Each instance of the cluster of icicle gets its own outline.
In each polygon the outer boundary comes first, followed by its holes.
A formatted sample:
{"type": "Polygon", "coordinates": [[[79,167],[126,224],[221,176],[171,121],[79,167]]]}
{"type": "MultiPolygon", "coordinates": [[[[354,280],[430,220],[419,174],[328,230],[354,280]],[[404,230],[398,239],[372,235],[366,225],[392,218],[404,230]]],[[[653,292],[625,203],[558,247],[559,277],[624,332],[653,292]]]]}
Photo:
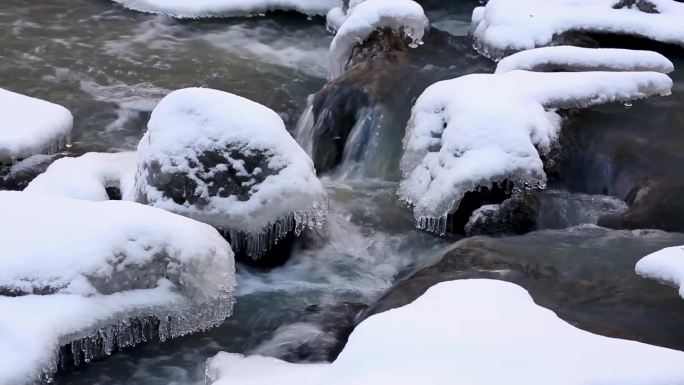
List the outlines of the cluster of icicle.
{"type": "Polygon", "coordinates": [[[207,330],[219,325],[232,314],[233,305],[235,301],[233,297],[227,294],[204,304],[189,307],[181,311],[174,310],[173,312],[165,311],[163,315],[152,315],[146,314],[66,337],[62,341],[60,350],[55,355],[50,365],[43,369],[40,380],[45,383],[53,383],[53,377],[58,369],[67,370],[70,363],[77,367],[81,366],[85,363],[111,355],[115,351],[134,346],[141,343],[156,339],[162,342],[192,333],[207,330]]]}
{"type": "Polygon", "coordinates": [[[283,218],[278,218],[265,227],[260,233],[250,233],[232,229],[219,229],[223,236],[229,238],[233,250],[243,252],[256,261],[261,258],[281,240],[293,232],[295,236],[298,236],[306,229],[314,230],[321,229],[325,222],[328,206],[327,202],[315,202],[309,210],[294,212],[283,218]]]}
{"type": "MultiPolygon", "coordinates": [[[[491,189],[503,188],[507,196],[529,190],[544,190],[547,186],[546,181],[542,179],[524,179],[513,177],[508,177],[502,182],[493,182],[489,187],[480,185],[467,192],[482,192],[486,189],[493,190],[491,189]]],[[[451,215],[458,210],[458,206],[465,193],[458,200],[454,200],[453,209],[449,212],[437,217],[421,216],[414,219],[415,225],[418,229],[433,233],[443,237],[447,233],[449,220],[451,215]]],[[[402,199],[403,203],[410,207],[414,206],[410,200],[402,199]]]]}

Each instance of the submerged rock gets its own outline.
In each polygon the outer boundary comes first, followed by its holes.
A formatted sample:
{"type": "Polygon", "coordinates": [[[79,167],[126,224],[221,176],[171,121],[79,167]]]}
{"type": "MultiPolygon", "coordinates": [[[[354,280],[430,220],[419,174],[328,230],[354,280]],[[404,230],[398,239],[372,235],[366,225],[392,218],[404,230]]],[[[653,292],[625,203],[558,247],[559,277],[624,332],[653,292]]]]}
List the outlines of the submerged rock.
{"type": "Polygon", "coordinates": [[[173,92],[163,99],[152,113],[147,132],[138,145],[138,167],[132,196],[135,201],[171,211],[212,225],[220,230],[230,241],[238,256],[250,261],[261,261],[268,264],[286,256],[285,251],[267,255],[278,243],[296,236],[306,229],[319,227],[325,219],[327,208],[326,193],[317,177],[311,160],[288,133],[281,118],[273,111],[252,101],[218,90],[191,88],[173,92]]]}
{"type": "Polygon", "coordinates": [[[654,231],[615,231],[592,226],[584,226],[563,230],[548,230],[533,232],[522,236],[499,238],[474,237],[458,242],[444,252],[436,264],[418,271],[397,284],[373,307],[362,318],[411,303],[429,288],[439,282],[461,279],[485,278],[509,281],[520,285],[529,291],[535,302],[554,311],[563,319],[587,331],[612,337],[625,338],[681,350],[684,346],[684,332],[680,326],[684,321],[684,302],[671,289],[641,278],[634,273],[634,263],[644,255],[666,246],[682,244],[684,235],[654,231]]]}
{"type": "Polygon", "coordinates": [[[262,385],[337,385],[414,384],[426,382],[432,385],[450,385],[456,383],[483,384],[545,385],[555,383],[566,385],[580,385],[596,383],[648,385],[680,382],[684,377],[683,352],[587,333],[565,322],[552,312],[536,304],[524,289],[511,283],[484,279],[473,279],[438,283],[410,304],[367,318],[353,331],[346,346],[337,359],[329,364],[292,364],[270,357],[220,353],[207,361],[207,384],[228,385],[249,382],[262,385]]]}
{"type": "Polygon", "coordinates": [[[115,351],[152,339],[164,340],[211,328],[223,322],[232,313],[235,278],[233,254],[228,243],[210,226],[161,210],[130,202],[89,202],[21,192],[0,192],[0,243],[4,249],[0,256],[0,321],[0,383],[22,385],[50,379],[58,369],[64,370],[111,354],[115,351]]]}

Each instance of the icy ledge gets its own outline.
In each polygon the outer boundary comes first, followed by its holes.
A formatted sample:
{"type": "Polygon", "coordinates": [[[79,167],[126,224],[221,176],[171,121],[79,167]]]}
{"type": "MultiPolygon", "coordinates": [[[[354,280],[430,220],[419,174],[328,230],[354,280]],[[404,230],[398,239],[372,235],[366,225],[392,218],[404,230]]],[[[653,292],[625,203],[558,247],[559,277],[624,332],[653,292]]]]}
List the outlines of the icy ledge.
{"type": "Polygon", "coordinates": [[[269,357],[257,356],[245,357],[236,354],[220,353],[207,362],[207,378],[212,385],[248,384],[255,385],[342,385],[413,384],[428,383],[432,385],[472,384],[503,385],[573,385],[606,384],[653,385],[679,384],[684,382],[684,353],[631,341],[605,337],[580,330],[560,319],[551,311],[536,305],[525,290],[511,283],[489,280],[461,280],[437,284],[411,304],[370,317],[357,326],[339,357],[332,364],[293,364],[269,357]]]}
{"type": "Polygon", "coordinates": [[[562,119],[553,109],[560,108],[580,108],[602,103],[644,98],[653,95],[670,95],[672,82],[668,75],[652,72],[593,72],[571,73],[538,73],[523,71],[515,71],[502,74],[476,74],[439,82],[427,88],[414,104],[404,140],[404,152],[401,162],[403,176],[398,193],[401,199],[413,208],[416,223],[419,228],[442,234],[446,232],[447,216],[458,208],[458,204],[466,192],[498,183],[513,184],[515,189],[545,188],[546,179],[541,156],[546,154],[557,141],[562,119]]]}
{"type": "Polygon", "coordinates": [[[684,299],[684,246],[666,248],[651,254],[641,259],[636,265],[636,273],[644,277],[656,280],[665,284],[671,285],[678,288],[680,296],[684,299]]]}
{"type": "Polygon", "coordinates": [[[339,4],[341,0],[194,0],[190,1],[186,0],[112,0],[125,7],[137,11],[160,14],[178,18],[198,18],[257,15],[270,11],[282,10],[286,11],[290,10],[309,15],[324,15],[331,9],[339,4]]]}
{"type": "Polygon", "coordinates": [[[102,201],[111,199],[106,188],[115,188],[123,195],[123,199],[127,199],[133,186],[137,160],[137,152],[125,152],[121,153],[88,153],[76,158],[61,158],[50,165],[46,171],[35,178],[24,190],[25,192],[40,193],[68,198],[94,201],[102,201]]]}
{"type": "Polygon", "coordinates": [[[38,99],[16,93],[0,88],[0,164],[6,163],[8,164],[35,154],[51,154],[57,152],[66,145],[73,123],[73,118],[70,112],[62,106],[38,99]]]}
{"type": "Polygon", "coordinates": [[[327,195],[315,172],[312,161],[286,130],[283,122],[277,113],[262,105],[229,93],[210,89],[191,88],[175,91],[165,97],[153,111],[148,128],[138,147],[138,169],[132,196],[135,201],[171,211],[212,225],[230,236],[231,244],[236,251],[245,252],[253,259],[258,259],[281,239],[293,232],[297,235],[306,228],[319,228],[324,221],[327,210],[327,195]]]}
{"type": "Polygon", "coordinates": [[[413,0],[367,0],[362,2],[355,2],[351,4],[345,16],[341,15],[342,11],[338,8],[329,14],[328,23],[337,30],[330,47],[329,66],[329,79],[335,79],[343,73],[351,56],[353,48],[357,45],[363,43],[376,29],[391,28],[411,39],[410,47],[416,47],[421,44],[425,30],[429,27],[429,23],[422,7],[413,0]]]}
{"type": "Polygon", "coordinates": [[[218,325],[231,314],[235,282],[233,254],[228,243],[210,226],[161,210],[129,202],[88,202],[20,192],[0,192],[0,243],[3,247],[0,259],[0,384],[27,384],[35,382],[41,375],[48,379],[60,364],[67,365],[72,358],[75,364],[108,355],[113,351],[157,336],[161,341],[218,325]]]}
{"type": "Polygon", "coordinates": [[[684,45],[684,4],[671,0],[650,0],[656,7],[657,13],[642,12],[637,6],[613,9],[620,0],[491,0],[485,6],[476,8],[473,13],[472,22],[476,44],[482,53],[496,59],[512,51],[520,51],[551,44],[555,38],[564,33],[575,31],[623,34],[647,38],[666,43],[684,45]]]}
{"type": "Polygon", "coordinates": [[[674,71],[674,64],[661,54],[650,51],[619,49],[597,49],[568,46],[556,46],[532,49],[516,53],[504,58],[498,62],[495,73],[506,73],[514,70],[551,71],[558,69],[570,71],[652,71],[666,73],[674,71]]]}

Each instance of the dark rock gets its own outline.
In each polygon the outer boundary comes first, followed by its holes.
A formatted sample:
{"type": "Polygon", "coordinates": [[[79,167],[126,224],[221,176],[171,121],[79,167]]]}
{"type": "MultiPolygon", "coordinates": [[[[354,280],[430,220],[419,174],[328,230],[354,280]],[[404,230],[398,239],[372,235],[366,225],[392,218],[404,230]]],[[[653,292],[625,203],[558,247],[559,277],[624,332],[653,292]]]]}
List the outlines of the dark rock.
{"type": "Polygon", "coordinates": [[[13,190],[17,191],[22,190],[34,179],[40,174],[45,172],[48,167],[56,160],[65,156],[65,152],[51,155],[35,155],[19,162],[12,166],[5,167],[3,172],[3,166],[0,166],[0,190],[13,190]]]}
{"type": "Polygon", "coordinates": [[[470,220],[465,227],[465,233],[468,236],[483,235],[493,235],[522,234],[531,231],[535,228],[540,207],[540,202],[537,196],[528,191],[515,194],[500,204],[482,207],[474,212],[470,220]]]}
{"type": "Polygon", "coordinates": [[[480,278],[504,280],[515,283],[527,289],[537,303],[556,312],[561,318],[582,329],[607,336],[631,339],[647,343],[678,349],[684,348],[684,332],[681,328],[684,318],[684,303],[674,289],[640,277],[633,272],[634,265],[639,258],[662,247],[679,244],[684,241],[681,234],[615,231],[598,228],[578,228],[574,230],[532,232],[524,236],[501,238],[476,237],[461,241],[444,251],[438,262],[413,274],[390,289],[379,302],[363,314],[358,322],[372,315],[405,305],[413,301],[436,283],[453,280],[480,278]]]}
{"type": "Polygon", "coordinates": [[[647,13],[655,14],[659,13],[656,5],[651,2],[647,0],[620,0],[619,2],[613,5],[613,9],[621,9],[626,7],[631,9],[635,5],[639,11],[647,13]]]}

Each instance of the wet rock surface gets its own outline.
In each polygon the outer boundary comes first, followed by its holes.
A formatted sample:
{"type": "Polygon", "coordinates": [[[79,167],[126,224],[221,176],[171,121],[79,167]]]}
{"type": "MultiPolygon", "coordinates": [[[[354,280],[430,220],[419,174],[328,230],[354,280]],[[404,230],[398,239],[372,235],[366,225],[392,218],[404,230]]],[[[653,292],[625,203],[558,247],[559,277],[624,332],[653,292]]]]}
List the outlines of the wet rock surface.
{"type": "Polygon", "coordinates": [[[541,231],[518,237],[498,238],[471,238],[457,243],[445,251],[434,265],[420,270],[397,284],[360,319],[410,303],[436,283],[455,279],[485,278],[505,280],[521,285],[530,292],[536,303],[552,310],[565,320],[585,330],[603,335],[634,340],[677,349],[684,348],[684,332],[677,326],[684,322],[684,304],[673,290],[642,278],[634,273],[634,264],[642,256],[663,246],[681,243],[684,239],[681,234],[641,231],[636,232],[607,230],[595,227],[580,227],[563,231],[541,231]]]}
{"type": "Polygon", "coordinates": [[[420,93],[432,83],[473,72],[493,72],[494,63],[478,55],[472,48],[470,39],[451,35],[432,27],[424,36],[424,44],[417,48],[407,48],[411,40],[394,33],[391,28],[373,32],[367,40],[353,49],[348,68],[342,76],[330,82],[314,97],[313,104],[312,144],[310,150],[318,173],[329,172],[343,163],[380,164],[374,168],[365,167],[361,172],[368,176],[388,175],[392,178],[399,178],[398,163],[385,160],[379,163],[378,159],[398,159],[401,154],[401,139],[410,114],[411,106],[420,93]],[[444,52],[459,52],[457,56],[445,57],[444,52]]]}
{"type": "Polygon", "coordinates": [[[469,221],[465,226],[465,233],[468,236],[483,235],[498,235],[523,234],[534,229],[537,223],[537,219],[540,209],[540,205],[539,198],[534,195],[530,192],[523,192],[515,194],[500,204],[483,206],[479,208],[474,212],[469,221]]]}
{"type": "Polygon", "coordinates": [[[35,155],[10,166],[4,166],[0,165],[0,190],[22,190],[37,176],[42,173],[56,160],[67,155],[62,153],[51,155],[35,155]]]}

